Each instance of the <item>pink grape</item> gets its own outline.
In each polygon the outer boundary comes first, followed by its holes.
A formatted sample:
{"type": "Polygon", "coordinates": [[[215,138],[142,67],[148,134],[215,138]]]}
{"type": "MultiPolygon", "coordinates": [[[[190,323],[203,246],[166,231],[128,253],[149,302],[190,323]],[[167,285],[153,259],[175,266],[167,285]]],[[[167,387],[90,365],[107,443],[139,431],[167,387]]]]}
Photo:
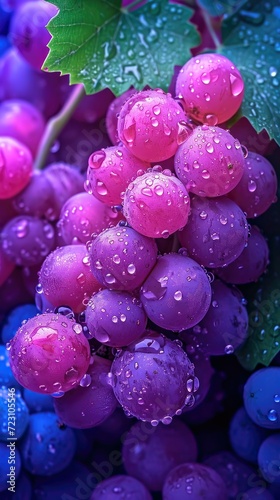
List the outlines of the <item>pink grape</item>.
{"type": "Polygon", "coordinates": [[[201,498],[205,500],[227,500],[228,498],[227,489],[223,479],[214,469],[204,465],[196,463],[184,463],[186,464],[179,465],[170,471],[166,478],[163,488],[162,495],[163,500],[183,500],[181,499],[197,500],[201,498]]]}
{"type": "Polygon", "coordinates": [[[155,266],[142,286],[140,293],[140,298],[149,319],[162,328],[174,331],[180,331],[195,325],[204,317],[210,305],[211,299],[211,287],[207,275],[198,263],[191,259],[183,255],[175,254],[168,254],[159,257],[155,266]]]}
{"type": "Polygon", "coordinates": [[[22,214],[31,215],[39,217],[47,217],[50,212],[51,201],[53,196],[53,189],[46,176],[44,171],[33,171],[32,175],[28,184],[21,192],[14,197],[13,201],[13,205],[18,214],[22,214]]]}
{"type": "Polygon", "coordinates": [[[165,424],[171,423],[173,415],[180,414],[186,404],[192,405],[195,399],[194,394],[200,385],[194,374],[194,367],[186,354],[177,342],[167,339],[164,335],[154,332],[147,332],[143,337],[119,352],[112,363],[112,382],[115,395],[126,414],[134,416],[140,420],[151,422],[154,427],[161,421],[165,424]]]}
{"type": "Polygon", "coordinates": [[[231,263],[221,268],[215,270],[215,274],[216,274],[227,283],[238,284],[244,284],[252,282],[256,282],[265,271],[269,262],[269,247],[264,237],[257,226],[252,226],[250,230],[250,236],[248,239],[248,243],[240,255],[231,263]]]}
{"type": "Polygon", "coordinates": [[[248,315],[241,292],[236,288],[228,286],[219,280],[215,280],[212,284],[212,301],[207,313],[201,321],[192,329],[180,334],[180,338],[186,342],[186,349],[187,353],[196,350],[206,355],[217,355],[232,354],[239,346],[243,344],[248,335],[248,315]]]}
{"type": "Polygon", "coordinates": [[[32,171],[32,157],[29,149],[24,145],[16,140],[9,137],[0,137],[0,173],[1,177],[0,194],[0,199],[5,199],[13,197],[26,187],[30,179],[32,171]]]}
{"type": "Polygon", "coordinates": [[[8,136],[17,140],[26,146],[35,158],[39,143],[43,134],[45,126],[45,122],[44,118],[38,109],[37,109],[31,104],[25,101],[17,99],[19,100],[6,100],[0,104],[0,136],[8,136]]]}
{"type": "Polygon", "coordinates": [[[89,252],[92,271],[95,277],[103,286],[113,290],[120,290],[133,291],[141,286],[156,263],[157,255],[157,247],[154,240],[146,237],[129,227],[123,226],[117,226],[112,228],[108,228],[97,236],[92,242],[89,248],[89,252]]]}
{"type": "Polygon", "coordinates": [[[88,253],[85,245],[67,245],[53,251],[45,260],[41,268],[39,275],[39,283],[43,292],[50,303],[57,307],[62,306],[68,306],[75,312],[80,312],[84,310],[88,301],[92,294],[101,288],[100,284],[91,273],[88,253]]]}
{"type": "Polygon", "coordinates": [[[257,153],[249,152],[244,164],[244,172],[241,179],[237,185],[228,195],[231,199],[237,203],[246,214],[248,218],[257,217],[265,212],[270,207],[272,203],[276,201],[277,185],[277,179],[275,170],[269,161],[265,158],[257,153]]]}
{"type": "Polygon", "coordinates": [[[132,477],[125,475],[114,475],[114,476],[104,480],[100,482],[91,495],[90,500],[124,500],[128,499],[135,500],[153,500],[149,492],[145,486],[136,479],[132,477]]]}
{"type": "Polygon", "coordinates": [[[124,104],[136,91],[134,88],[131,88],[119,96],[114,99],[108,107],[106,115],[106,128],[111,142],[115,145],[119,143],[118,130],[118,117],[122,107],[124,104]]]}
{"type": "Polygon", "coordinates": [[[60,314],[47,313],[38,315],[24,323],[18,330],[9,347],[9,354],[11,369],[17,381],[24,387],[39,393],[50,394],[62,391],[67,391],[78,385],[88,368],[90,359],[90,351],[88,342],[82,333],[82,327],[68,318],[60,314]]]}
{"type": "Polygon", "coordinates": [[[120,347],[128,345],[138,339],[145,330],[147,321],[147,318],[141,302],[135,297],[129,293],[124,291],[115,291],[105,289],[93,295],[89,302],[86,311],[86,323],[92,336],[102,343],[114,347],[120,347]]]}
{"type": "Polygon", "coordinates": [[[59,221],[58,222],[58,229],[64,243],[67,244],[81,243],[85,244],[89,241],[93,234],[97,235],[108,227],[115,226],[121,218],[121,213],[104,204],[94,197],[86,193],[78,193],[78,194],[71,196],[66,202],[62,208],[59,221]]]}
{"type": "Polygon", "coordinates": [[[181,180],[188,190],[200,196],[215,197],[225,195],[235,188],[241,179],[244,171],[244,159],[242,149],[240,143],[227,131],[218,127],[211,127],[204,125],[195,128],[192,133],[180,147],[175,155],[175,170],[178,177],[181,180]]]}
{"type": "Polygon", "coordinates": [[[63,423],[71,427],[80,429],[91,428],[99,425],[105,421],[115,410],[117,406],[117,402],[112,389],[107,380],[111,365],[109,360],[94,356],[87,372],[81,380],[79,385],[61,397],[54,399],[54,405],[56,413],[63,423]]]}
{"type": "Polygon", "coordinates": [[[11,274],[14,269],[15,265],[6,255],[5,252],[1,246],[0,247],[0,287],[4,284],[6,280],[11,274]]]}
{"type": "Polygon", "coordinates": [[[244,83],[241,74],[234,64],[227,58],[219,54],[211,53],[197,55],[190,59],[180,70],[176,83],[176,93],[184,99],[187,113],[199,122],[206,123],[213,125],[227,121],[236,113],[242,103],[244,92],[244,83]]]}
{"type": "Polygon", "coordinates": [[[7,223],[2,230],[0,239],[3,251],[8,258],[15,264],[21,266],[35,266],[41,264],[46,257],[54,247],[55,242],[54,235],[54,230],[50,223],[37,217],[29,216],[17,216],[7,223]]]}
{"type": "Polygon", "coordinates": [[[128,187],[125,193],[123,205],[123,212],[129,224],[138,232],[146,236],[155,238],[166,237],[183,227],[187,222],[190,209],[190,202],[188,193],[181,181],[172,175],[170,171],[162,171],[153,170],[136,178],[128,187]]]}
{"type": "Polygon", "coordinates": [[[198,452],[195,437],[189,428],[177,418],[170,425],[165,426],[161,424],[155,428],[147,423],[138,422],[132,426],[124,438],[122,452],[123,460],[126,472],[141,481],[150,491],[161,491],[167,474],[176,466],[185,462],[192,462],[196,461],[198,452]]]}
{"type": "Polygon", "coordinates": [[[181,245],[186,248],[190,256],[202,265],[211,268],[223,266],[232,262],[240,255],[248,241],[248,226],[245,215],[237,205],[226,197],[210,198],[202,198],[195,196],[191,200],[191,213],[187,224],[178,234],[181,245]]]}
{"type": "Polygon", "coordinates": [[[122,194],[126,189],[130,182],[136,178],[138,171],[146,171],[150,166],[150,164],[139,159],[134,156],[124,147],[113,146],[102,150],[95,151],[89,158],[87,174],[88,189],[100,201],[109,205],[120,205],[122,202],[122,194]]]}
{"type": "Polygon", "coordinates": [[[118,132],[119,138],[132,154],[144,161],[151,162],[159,162],[168,158],[174,155],[182,139],[186,135],[185,114],[180,105],[172,98],[171,94],[164,93],[160,88],[156,90],[147,90],[136,93],[125,102],[120,112],[118,123],[118,132]]]}

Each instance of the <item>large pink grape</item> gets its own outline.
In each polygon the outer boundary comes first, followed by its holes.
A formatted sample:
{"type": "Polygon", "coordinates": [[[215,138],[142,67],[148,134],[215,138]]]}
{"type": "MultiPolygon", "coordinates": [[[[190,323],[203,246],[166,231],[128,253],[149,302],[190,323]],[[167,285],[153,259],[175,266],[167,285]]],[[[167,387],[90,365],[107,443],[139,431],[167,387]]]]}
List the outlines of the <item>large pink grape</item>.
{"type": "Polygon", "coordinates": [[[181,245],[186,248],[190,256],[202,265],[212,268],[226,265],[235,260],[243,251],[248,240],[248,226],[245,215],[237,205],[226,197],[210,198],[205,198],[194,196],[191,201],[191,213],[187,224],[178,234],[181,245]]]}
{"type": "Polygon", "coordinates": [[[129,224],[138,232],[146,236],[155,238],[166,237],[183,227],[187,222],[190,209],[190,202],[188,193],[182,182],[173,175],[168,170],[162,172],[154,170],[138,177],[129,185],[125,193],[123,207],[123,212],[129,224]]]}
{"type": "Polygon", "coordinates": [[[269,161],[265,158],[257,153],[249,152],[244,164],[244,172],[241,179],[237,185],[228,195],[231,199],[237,203],[246,214],[248,218],[257,217],[266,211],[276,199],[277,187],[277,179],[275,170],[269,161]]]}
{"type": "Polygon", "coordinates": [[[87,174],[88,186],[93,195],[100,201],[109,205],[120,205],[122,202],[122,194],[126,189],[130,182],[136,178],[138,171],[145,172],[150,166],[150,164],[139,159],[134,156],[125,148],[121,146],[114,146],[96,151],[89,157],[87,174]]]}
{"type": "Polygon", "coordinates": [[[62,422],[71,427],[80,429],[85,428],[91,428],[99,425],[107,419],[114,411],[117,405],[117,401],[114,395],[111,385],[108,384],[108,374],[112,363],[106,359],[94,356],[87,372],[81,380],[79,385],[61,397],[55,399],[54,402],[55,411],[62,422]]]}
{"type": "Polygon", "coordinates": [[[5,199],[13,197],[26,187],[30,179],[32,171],[32,156],[29,149],[23,144],[16,140],[9,137],[0,137],[0,175],[1,179],[0,188],[0,199],[5,199]]]}
{"type": "Polygon", "coordinates": [[[154,239],[148,238],[129,227],[123,226],[117,226],[112,228],[108,228],[97,236],[91,243],[89,250],[92,271],[97,280],[105,287],[115,290],[120,290],[133,291],[140,287],[156,263],[157,253],[157,247],[154,239]]]}
{"type": "Polygon", "coordinates": [[[169,254],[159,257],[157,263],[141,288],[140,297],[148,317],[152,321],[157,325],[167,330],[178,331],[191,327],[198,323],[205,315],[210,305],[211,297],[211,288],[208,277],[200,265],[192,259],[183,255],[175,254],[169,254]]]}
{"type": "Polygon", "coordinates": [[[84,310],[88,301],[92,294],[101,288],[100,284],[91,273],[88,253],[85,245],[68,245],[56,249],[46,258],[41,268],[39,275],[39,281],[43,291],[48,301],[56,307],[63,306],[68,306],[75,312],[80,312],[84,310]]]}
{"type": "Polygon", "coordinates": [[[188,114],[198,121],[204,123],[215,125],[226,121],[234,115],[241,105],[244,93],[244,83],[241,74],[234,64],[227,58],[219,54],[211,53],[207,53],[198,55],[190,59],[181,69],[177,78],[176,85],[176,93],[184,99],[188,114]]]}
{"type": "Polygon", "coordinates": [[[79,324],[60,314],[47,313],[33,317],[21,326],[12,340],[9,349],[10,365],[16,379],[23,387],[39,393],[50,394],[62,391],[67,391],[78,385],[88,368],[90,359],[90,351],[88,342],[82,332],[82,328],[79,324]]]}
{"type": "Polygon", "coordinates": [[[164,335],[153,332],[147,332],[143,337],[118,353],[112,364],[112,379],[113,389],[116,397],[126,413],[134,416],[140,420],[148,421],[155,426],[161,421],[165,424],[171,423],[173,415],[180,414],[186,404],[193,404],[195,398],[194,394],[198,388],[199,383],[194,373],[194,366],[178,343],[167,339],[164,335]]]}
{"type": "Polygon", "coordinates": [[[226,194],[236,187],[242,177],[244,170],[244,159],[242,149],[239,141],[232,136],[228,131],[218,127],[211,127],[204,125],[195,128],[192,133],[179,148],[175,156],[175,170],[178,177],[188,189],[190,191],[200,196],[215,197],[226,194]]]}
{"type": "Polygon", "coordinates": [[[186,117],[180,105],[174,100],[170,94],[165,93],[160,89],[155,90],[147,90],[136,93],[125,102],[120,112],[118,123],[118,130],[119,138],[132,154],[144,161],[151,162],[159,162],[173,156],[178,148],[181,140],[181,134],[185,135],[185,127],[179,124],[185,121],[186,117]]]}

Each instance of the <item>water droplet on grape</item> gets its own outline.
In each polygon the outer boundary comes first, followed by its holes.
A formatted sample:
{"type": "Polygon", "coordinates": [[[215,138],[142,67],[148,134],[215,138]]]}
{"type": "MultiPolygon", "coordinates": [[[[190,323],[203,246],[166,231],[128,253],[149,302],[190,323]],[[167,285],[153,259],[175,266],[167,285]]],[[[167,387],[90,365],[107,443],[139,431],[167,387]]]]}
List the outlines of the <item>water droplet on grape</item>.
{"type": "Polygon", "coordinates": [[[270,411],[269,409],[268,415],[268,419],[272,422],[273,422],[277,421],[278,417],[278,415],[276,411],[277,410],[272,409],[270,411]]]}

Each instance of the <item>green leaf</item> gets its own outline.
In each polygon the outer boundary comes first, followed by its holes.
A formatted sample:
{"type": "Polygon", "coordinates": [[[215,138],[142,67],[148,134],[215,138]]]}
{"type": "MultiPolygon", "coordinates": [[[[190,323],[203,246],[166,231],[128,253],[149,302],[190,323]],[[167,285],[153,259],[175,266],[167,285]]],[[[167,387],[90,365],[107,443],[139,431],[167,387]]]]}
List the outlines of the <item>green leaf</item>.
{"type": "Polygon", "coordinates": [[[198,0],[198,4],[205,10],[213,17],[217,17],[232,13],[244,0],[218,0],[214,1],[210,0],[198,0]]]}
{"type": "Polygon", "coordinates": [[[240,71],[245,81],[245,95],[241,109],[242,115],[248,118],[257,132],[266,129],[271,139],[272,137],[280,146],[280,28],[280,11],[279,0],[272,0],[268,2],[264,0],[246,1],[237,12],[223,21],[222,28],[223,45],[218,48],[218,52],[226,56],[234,62],[240,71]]]}
{"type": "Polygon", "coordinates": [[[49,22],[48,29],[53,37],[49,44],[51,50],[43,66],[50,71],[59,71],[63,74],[70,74],[70,84],[83,83],[87,93],[94,93],[108,87],[118,96],[132,85],[139,89],[146,85],[167,89],[173,73],[174,65],[183,65],[191,56],[190,49],[200,43],[200,37],[194,26],[188,22],[193,11],[186,7],[174,4],[169,4],[167,0],[150,0],[142,7],[131,12],[121,7],[121,0],[56,0],[56,4],[60,10],[59,14],[49,22]]]}

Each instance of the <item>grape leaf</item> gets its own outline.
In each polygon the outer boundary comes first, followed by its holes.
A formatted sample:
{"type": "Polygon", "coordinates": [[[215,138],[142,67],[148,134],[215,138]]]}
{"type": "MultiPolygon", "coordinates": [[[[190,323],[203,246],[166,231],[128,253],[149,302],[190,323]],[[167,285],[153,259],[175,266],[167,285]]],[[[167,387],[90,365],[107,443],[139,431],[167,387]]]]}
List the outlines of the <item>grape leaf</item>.
{"type": "Polygon", "coordinates": [[[218,52],[226,56],[234,62],[240,71],[245,81],[245,95],[241,109],[242,115],[248,118],[258,133],[264,129],[280,146],[280,16],[279,0],[272,0],[268,2],[264,0],[248,0],[235,14],[223,20],[222,27],[223,46],[218,47],[218,52]]]}
{"type": "Polygon", "coordinates": [[[198,0],[198,4],[212,16],[214,17],[218,17],[223,15],[226,14],[232,13],[244,0],[218,0],[214,1],[210,0],[198,0]]]}
{"type": "Polygon", "coordinates": [[[87,93],[95,93],[106,87],[110,88],[116,95],[120,95],[132,85],[139,89],[146,85],[167,89],[173,73],[174,65],[183,65],[191,56],[190,49],[200,43],[200,37],[195,27],[188,21],[194,11],[184,6],[168,3],[168,0],[149,0],[144,6],[132,11],[121,7],[121,0],[59,0],[54,0],[61,12],[48,23],[48,29],[53,37],[49,44],[50,52],[43,67],[51,71],[59,71],[63,74],[70,74],[70,84],[83,83],[87,93]]]}

